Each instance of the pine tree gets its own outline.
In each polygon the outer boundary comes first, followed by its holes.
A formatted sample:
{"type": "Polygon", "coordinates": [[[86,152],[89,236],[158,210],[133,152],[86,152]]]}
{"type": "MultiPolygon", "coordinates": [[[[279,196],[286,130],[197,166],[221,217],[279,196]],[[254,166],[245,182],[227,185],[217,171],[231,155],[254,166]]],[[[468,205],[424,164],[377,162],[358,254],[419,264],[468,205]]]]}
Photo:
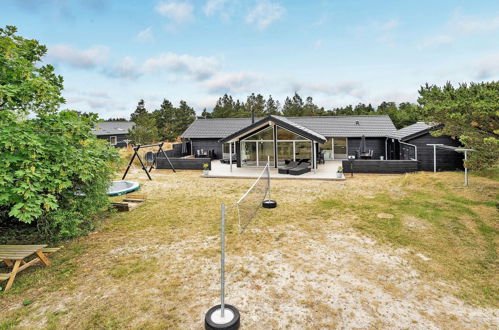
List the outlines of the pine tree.
{"type": "Polygon", "coordinates": [[[273,115],[280,115],[280,105],[279,101],[273,99],[271,95],[270,94],[265,105],[265,111],[264,111],[266,116],[273,115]]]}
{"type": "Polygon", "coordinates": [[[145,113],[147,113],[147,111],[145,107],[145,103],[143,99],[141,99],[138,103],[135,111],[131,114],[130,119],[133,122],[135,122],[136,118],[145,113]]]}

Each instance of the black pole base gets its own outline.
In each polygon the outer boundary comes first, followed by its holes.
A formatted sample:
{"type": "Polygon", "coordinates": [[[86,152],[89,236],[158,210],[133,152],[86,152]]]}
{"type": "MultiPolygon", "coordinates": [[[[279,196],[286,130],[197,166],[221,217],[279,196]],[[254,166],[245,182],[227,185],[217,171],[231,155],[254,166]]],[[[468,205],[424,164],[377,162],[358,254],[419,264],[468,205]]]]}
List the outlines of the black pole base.
{"type": "Polygon", "coordinates": [[[235,307],[231,305],[225,304],[224,315],[223,320],[220,316],[221,305],[214,306],[208,310],[205,316],[205,330],[217,330],[221,329],[226,330],[235,330],[239,329],[240,325],[240,316],[239,311],[235,307]]]}
{"type": "Polygon", "coordinates": [[[262,203],[262,207],[265,208],[269,209],[274,208],[278,207],[277,206],[277,202],[273,200],[264,200],[262,203]]]}

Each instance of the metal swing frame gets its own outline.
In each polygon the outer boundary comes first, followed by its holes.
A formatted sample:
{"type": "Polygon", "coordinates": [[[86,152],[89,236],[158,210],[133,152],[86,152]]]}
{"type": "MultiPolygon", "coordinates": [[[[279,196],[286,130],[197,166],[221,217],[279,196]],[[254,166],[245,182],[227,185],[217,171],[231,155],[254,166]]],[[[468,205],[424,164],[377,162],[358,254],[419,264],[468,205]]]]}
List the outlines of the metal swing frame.
{"type": "Polygon", "coordinates": [[[157,158],[161,152],[170,165],[174,173],[177,173],[174,167],[166,153],[162,148],[164,144],[162,141],[161,143],[145,145],[138,145],[133,147],[134,153],[123,175],[122,180],[124,180],[128,172],[134,161],[135,157],[137,157],[141,165],[143,170],[146,174],[151,181],[152,179],[149,173],[150,173],[153,168],[156,168],[157,158]],[[148,170],[138,153],[141,148],[146,148],[148,147],[159,147],[159,148],[155,155],[153,162],[148,170]]]}

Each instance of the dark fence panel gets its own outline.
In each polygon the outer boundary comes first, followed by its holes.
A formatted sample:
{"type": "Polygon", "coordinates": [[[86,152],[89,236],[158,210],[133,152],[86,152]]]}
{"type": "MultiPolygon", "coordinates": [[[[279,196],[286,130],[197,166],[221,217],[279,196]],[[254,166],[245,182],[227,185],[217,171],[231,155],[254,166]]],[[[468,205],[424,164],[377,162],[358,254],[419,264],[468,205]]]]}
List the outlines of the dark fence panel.
{"type": "Polygon", "coordinates": [[[390,174],[414,172],[418,171],[418,161],[410,160],[354,160],[352,163],[348,160],[344,160],[342,165],[345,173],[352,173],[352,164],[353,162],[353,173],[383,173],[390,174]]]}
{"type": "MultiPolygon", "coordinates": [[[[182,170],[180,169],[197,170],[203,170],[203,164],[208,163],[210,171],[211,169],[211,159],[207,158],[170,158],[169,158],[175,169],[182,170]]],[[[172,169],[169,163],[166,159],[162,157],[158,157],[157,162],[157,169],[172,169]]],[[[173,150],[168,150],[171,151],[173,150]]]]}

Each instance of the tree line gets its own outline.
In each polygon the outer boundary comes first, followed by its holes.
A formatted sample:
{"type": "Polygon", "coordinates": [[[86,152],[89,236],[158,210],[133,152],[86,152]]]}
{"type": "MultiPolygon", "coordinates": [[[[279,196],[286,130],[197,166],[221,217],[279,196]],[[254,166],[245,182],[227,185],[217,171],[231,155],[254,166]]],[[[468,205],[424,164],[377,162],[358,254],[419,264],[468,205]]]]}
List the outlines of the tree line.
{"type": "MultiPolygon", "coordinates": [[[[211,113],[205,108],[202,112],[200,118],[208,119],[213,118],[248,118],[254,113],[256,117],[263,117],[271,115],[280,115],[289,117],[310,116],[386,115],[390,116],[397,129],[410,125],[424,118],[420,106],[409,102],[405,102],[398,105],[394,102],[383,102],[376,107],[369,104],[360,103],[354,106],[350,105],[343,107],[333,108],[328,110],[315,104],[311,96],[306,97],[305,101],[296,91],[293,96],[286,98],[282,105],[270,95],[267,99],[262,95],[253,93],[247,97],[245,102],[234,98],[230,95],[226,94],[219,98],[211,113]]],[[[196,114],[193,108],[182,100],[177,108],[168,100],[164,99],[159,109],[150,112],[146,109],[144,100],[139,101],[135,111],[131,115],[130,120],[137,123],[130,133],[130,137],[134,142],[143,144],[161,140],[175,141],[196,118],[196,114]]],[[[119,120],[119,118],[109,120],[119,120]]]]}
{"type": "Polygon", "coordinates": [[[146,109],[144,100],[142,98],[138,103],[136,109],[131,115],[130,120],[136,124],[129,133],[129,138],[137,144],[145,144],[157,141],[175,141],[196,118],[196,113],[192,107],[188,106],[187,102],[181,101],[177,108],[169,100],[164,99],[159,109],[149,112],[146,109]]]}
{"type": "Polygon", "coordinates": [[[264,117],[270,115],[280,115],[288,117],[311,116],[370,115],[388,115],[392,120],[398,129],[414,123],[423,119],[422,111],[420,106],[416,104],[408,102],[403,102],[398,105],[394,102],[383,102],[376,107],[369,104],[360,103],[356,105],[350,105],[343,107],[332,108],[327,110],[323,107],[320,107],[313,102],[313,98],[309,96],[304,99],[296,91],[293,96],[286,98],[282,105],[278,100],[274,100],[271,95],[266,99],[260,94],[252,94],[248,96],[245,102],[226,94],[219,98],[212,112],[210,112],[204,109],[201,115],[202,118],[229,118],[250,117],[253,110],[256,117],[264,117]]]}

